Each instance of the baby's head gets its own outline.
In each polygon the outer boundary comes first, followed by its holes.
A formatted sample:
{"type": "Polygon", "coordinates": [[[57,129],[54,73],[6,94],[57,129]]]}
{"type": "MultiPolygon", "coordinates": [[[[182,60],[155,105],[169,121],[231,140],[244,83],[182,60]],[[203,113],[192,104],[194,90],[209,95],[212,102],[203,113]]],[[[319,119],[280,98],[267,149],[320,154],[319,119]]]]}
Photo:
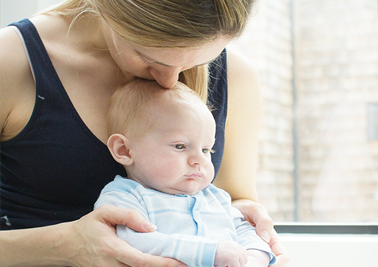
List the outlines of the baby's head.
{"type": "Polygon", "coordinates": [[[182,83],[178,83],[171,89],[164,89],[157,82],[136,79],[118,90],[112,98],[108,116],[108,131],[109,135],[108,146],[115,160],[125,166],[129,178],[136,181],[149,188],[172,194],[193,194],[201,190],[210,183],[214,175],[214,168],[211,162],[211,149],[215,141],[215,122],[211,113],[207,106],[195,92],[182,83]]]}

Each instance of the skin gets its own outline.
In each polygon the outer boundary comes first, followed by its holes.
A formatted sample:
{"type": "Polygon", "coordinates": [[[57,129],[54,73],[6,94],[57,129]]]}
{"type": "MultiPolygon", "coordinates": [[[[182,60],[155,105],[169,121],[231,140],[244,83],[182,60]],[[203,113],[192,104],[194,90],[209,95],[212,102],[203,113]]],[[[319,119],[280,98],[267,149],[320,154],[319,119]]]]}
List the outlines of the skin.
{"type": "MultiPolygon", "coordinates": [[[[106,113],[109,99],[119,84],[124,84],[134,76],[155,79],[165,88],[170,88],[177,79],[178,72],[190,67],[208,62],[215,58],[230,40],[219,39],[205,47],[186,50],[178,49],[142,49],[149,62],[137,61],[138,53],[128,53],[129,45],[117,39],[101,20],[95,22],[85,17],[77,20],[67,35],[73,18],[56,15],[41,15],[32,19],[42,39],[57,72],[72,102],[81,118],[96,137],[105,143],[107,139],[106,128],[106,113]],[[127,69],[123,62],[125,58],[134,62],[133,69],[127,69]]],[[[145,222],[142,216],[131,210],[122,210],[112,207],[103,207],[83,217],[77,221],[34,229],[0,232],[0,247],[7,247],[7,252],[0,259],[0,266],[55,266],[67,265],[74,266],[178,266],[178,261],[143,254],[130,247],[115,236],[114,228],[115,224],[125,224],[137,231],[153,231],[154,227],[145,222]]],[[[255,190],[256,152],[257,136],[261,119],[261,109],[258,82],[255,71],[239,56],[229,50],[229,114],[227,124],[226,138],[233,141],[232,147],[226,143],[226,152],[220,173],[216,180],[216,185],[228,191],[234,200],[238,200],[237,206],[247,218],[257,225],[257,234],[267,231],[274,254],[278,255],[276,267],[284,266],[288,261],[287,253],[272,230],[273,224],[264,207],[253,202],[258,199],[255,190]]],[[[1,141],[10,140],[24,128],[32,114],[35,98],[35,83],[20,39],[12,29],[6,28],[0,30],[0,108],[1,141]]]]}
{"type": "Polygon", "coordinates": [[[129,178],[141,184],[146,187],[170,194],[185,194],[192,195],[200,191],[210,184],[214,176],[214,169],[211,159],[211,150],[215,141],[215,122],[210,112],[201,100],[197,99],[197,105],[183,100],[169,98],[163,96],[153,102],[146,112],[150,114],[146,122],[138,122],[146,125],[147,132],[140,137],[130,137],[129,133],[122,134],[113,134],[108,141],[108,147],[114,159],[125,167],[129,178]]]}

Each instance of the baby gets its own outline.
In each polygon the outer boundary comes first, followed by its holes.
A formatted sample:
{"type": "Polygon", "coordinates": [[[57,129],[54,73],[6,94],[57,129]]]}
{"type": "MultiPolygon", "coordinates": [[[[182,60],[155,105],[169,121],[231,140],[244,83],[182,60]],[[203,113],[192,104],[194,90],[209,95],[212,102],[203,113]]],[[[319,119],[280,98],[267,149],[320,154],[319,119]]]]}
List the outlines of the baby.
{"type": "Polygon", "coordinates": [[[197,94],[182,83],[178,83],[171,89],[164,89],[153,81],[136,79],[114,93],[108,115],[108,147],[114,159],[125,167],[128,177],[117,176],[114,181],[105,186],[95,205],[95,208],[108,204],[137,210],[151,222],[157,226],[157,231],[149,233],[138,233],[122,225],[117,225],[117,235],[132,246],[146,253],[174,258],[190,266],[241,266],[266,267],[277,259],[266,243],[256,235],[255,230],[237,209],[231,206],[231,197],[224,191],[210,184],[214,177],[214,168],[210,158],[215,140],[215,122],[209,109],[197,94]]]}

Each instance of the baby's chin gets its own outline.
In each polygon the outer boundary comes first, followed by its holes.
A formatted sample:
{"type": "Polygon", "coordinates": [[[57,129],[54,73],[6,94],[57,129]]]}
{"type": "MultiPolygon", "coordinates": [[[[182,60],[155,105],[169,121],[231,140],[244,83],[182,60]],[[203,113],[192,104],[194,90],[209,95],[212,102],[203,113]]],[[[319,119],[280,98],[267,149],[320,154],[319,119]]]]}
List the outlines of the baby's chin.
{"type": "Polygon", "coordinates": [[[193,191],[187,190],[170,189],[168,190],[164,190],[164,192],[162,190],[161,192],[169,194],[174,195],[193,195],[199,192],[200,190],[193,191]]]}
{"type": "Polygon", "coordinates": [[[178,195],[193,195],[204,189],[206,187],[197,187],[199,186],[192,188],[188,187],[184,188],[170,188],[166,193],[178,195]]]}

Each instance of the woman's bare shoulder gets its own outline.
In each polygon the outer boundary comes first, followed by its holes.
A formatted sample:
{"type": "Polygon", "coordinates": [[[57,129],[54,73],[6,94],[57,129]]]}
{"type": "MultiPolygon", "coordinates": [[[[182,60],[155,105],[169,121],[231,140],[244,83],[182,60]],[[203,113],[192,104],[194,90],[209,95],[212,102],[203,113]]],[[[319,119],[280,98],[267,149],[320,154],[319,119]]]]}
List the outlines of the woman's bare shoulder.
{"type": "Polygon", "coordinates": [[[0,123],[2,131],[1,134],[1,141],[6,140],[11,138],[27,121],[29,119],[30,111],[33,107],[35,94],[33,77],[30,68],[25,50],[19,35],[13,27],[8,27],[0,29],[0,108],[0,123]],[[23,118],[19,118],[21,114],[23,118]],[[17,120],[12,118],[17,118],[17,120]]]}
{"type": "Polygon", "coordinates": [[[18,81],[12,80],[14,78],[17,80],[21,79],[25,71],[30,73],[30,70],[25,50],[20,37],[14,27],[8,27],[0,29],[0,59],[1,57],[0,65],[1,83],[11,84],[18,81]]]}
{"type": "Polygon", "coordinates": [[[229,83],[237,85],[247,84],[252,85],[258,87],[258,79],[257,72],[252,62],[244,55],[239,51],[231,47],[227,47],[228,63],[228,77],[229,83]]]}
{"type": "Polygon", "coordinates": [[[261,97],[260,86],[257,71],[252,62],[241,53],[236,50],[228,49],[228,66],[229,102],[230,110],[237,111],[239,110],[242,114],[250,110],[249,114],[255,117],[253,121],[259,121],[259,117],[261,114],[261,97]]]}

